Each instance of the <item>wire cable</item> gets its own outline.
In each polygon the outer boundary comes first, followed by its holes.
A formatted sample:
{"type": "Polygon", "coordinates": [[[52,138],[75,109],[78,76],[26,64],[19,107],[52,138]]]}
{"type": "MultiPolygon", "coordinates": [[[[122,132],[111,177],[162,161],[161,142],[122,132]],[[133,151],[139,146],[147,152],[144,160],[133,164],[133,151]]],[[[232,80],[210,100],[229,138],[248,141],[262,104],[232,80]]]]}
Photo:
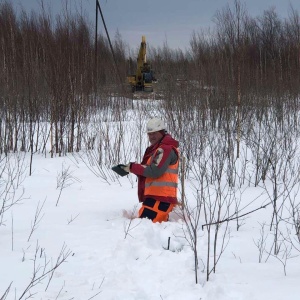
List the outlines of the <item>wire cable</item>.
{"type": "MultiPolygon", "coordinates": [[[[99,0],[96,0],[96,6],[98,9],[100,13],[101,17],[105,30],[106,34],[110,47],[113,58],[115,69],[116,72],[120,81],[123,91],[125,90],[124,88],[123,81],[121,78],[118,66],[116,60],[115,52],[114,51],[109,34],[107,28],[102,11],[99,0]]],[[[98,20],[97,16],[97,12],[96,15],[96,20],[98,20]]],[[[97,36],[97,31],[96,34],[97,36]]]]}

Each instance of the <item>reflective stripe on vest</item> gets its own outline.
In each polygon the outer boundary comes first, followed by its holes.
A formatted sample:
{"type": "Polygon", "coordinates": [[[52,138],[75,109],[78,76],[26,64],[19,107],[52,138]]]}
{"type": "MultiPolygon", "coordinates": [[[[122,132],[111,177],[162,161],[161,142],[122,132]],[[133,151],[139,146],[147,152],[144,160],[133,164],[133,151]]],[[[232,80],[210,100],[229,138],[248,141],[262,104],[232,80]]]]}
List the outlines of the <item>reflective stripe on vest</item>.
{"type": "Polygon", "coordinates": [[[175,187],[177,188],[178,184],[173,182],[157,182],[153,181],[155,182],[150,182],[145,184],[145,187],[153,186],[162,187],[162,186],[175,187]]]}
{"type": "MultiPolygon", "coordinates": [[[[178,177],[179,155],[178,151],[175,147],[173,149],[176,153],[178,157],[176,164],[172,165],[170,165],[164,174],[158,178],[151,178],[147,177],[145,183],[145,188],[144,195],[148,195],[168,197],[172,197],[176,198],[177,196],[178,177]]],[[[152,161],[155,156],[157,151],[156,150],[152,157],[149,158],[146,164],[150,165],[152,161]]]]}

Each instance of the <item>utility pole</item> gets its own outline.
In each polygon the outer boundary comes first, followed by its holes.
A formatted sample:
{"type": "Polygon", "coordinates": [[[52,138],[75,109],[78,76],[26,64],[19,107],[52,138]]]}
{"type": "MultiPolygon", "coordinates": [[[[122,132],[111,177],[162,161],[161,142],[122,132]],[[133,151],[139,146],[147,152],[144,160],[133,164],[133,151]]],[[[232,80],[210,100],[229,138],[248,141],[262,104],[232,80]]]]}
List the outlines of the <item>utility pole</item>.
{"type": "Polygon", "coordinates": [[[97,86],[98,78],[98,47],[98,15],[98,0],[96,0],[96,8],[95,6],[96,14],[96,19],[95,36],[95,87],[97,86]]]}

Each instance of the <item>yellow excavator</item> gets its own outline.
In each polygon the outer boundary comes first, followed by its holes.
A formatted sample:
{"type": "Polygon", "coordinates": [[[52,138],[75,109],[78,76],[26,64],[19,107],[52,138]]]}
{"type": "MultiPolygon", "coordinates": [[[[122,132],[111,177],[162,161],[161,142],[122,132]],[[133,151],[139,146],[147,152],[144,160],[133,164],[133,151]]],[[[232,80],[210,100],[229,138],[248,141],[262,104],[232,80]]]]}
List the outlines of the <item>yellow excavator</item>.
{"type": "Polygon", "coordinates": [[[142,36],[142,41],[140,47],[138,56],[137,61],[137,66],[136,73],[127,77],[128,82],[131,90],[134,94],[137,91],[149,92],[153,92],[153,84],[156,80],[154,77],[154,75],[150,65],[147,61],[146,58],[146,41],[145,36],[142,36]]]}

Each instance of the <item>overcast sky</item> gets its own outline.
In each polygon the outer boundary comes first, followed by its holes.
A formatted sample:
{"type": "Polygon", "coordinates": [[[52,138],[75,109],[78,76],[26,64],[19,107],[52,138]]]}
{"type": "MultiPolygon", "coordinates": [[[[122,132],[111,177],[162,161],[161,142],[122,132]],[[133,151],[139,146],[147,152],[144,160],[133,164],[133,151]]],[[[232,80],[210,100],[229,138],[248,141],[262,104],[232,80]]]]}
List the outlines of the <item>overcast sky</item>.
{"type": "MultiPolygon", "coordinates": [[[[99,0],[110,36],[112,39],[118,29],[122,37],[130,46],[134,48],[139,46],[141,40],[141,36],[145,34],[148,44],[155,47],[162,46],[166,41],[171,48],[180,48],[183,50],[189,47],[190,38],[193,30],[198,31],[202,28],[214,27],[212,20],[216,11],[220,10],[228,4],[232,5],[235,0],[99,0]]],[[[289,14],[291,5],[300,13],[300,0],[241,0],[241,3],[245,4],[247,10],[252,17],[261,16],[264,10],[274,7],[281,18],[286,18],[289,14]]],[[[96,0],[43,0],[46,7],[50,7],[54,15],[60,12],[67,1],[71,11],[76,10],[82,11],[91,21],[93,25],[95,22],[95,6],[96,0]]],[[[40,9],[40,4],[41,0],[8,0],[13,3],[18,10],[22,7],[29,11],[33,10],[38,12],[40,9]]],[[[99,18],[99,29],[103,31],[103,26],[99,18]]]]}

